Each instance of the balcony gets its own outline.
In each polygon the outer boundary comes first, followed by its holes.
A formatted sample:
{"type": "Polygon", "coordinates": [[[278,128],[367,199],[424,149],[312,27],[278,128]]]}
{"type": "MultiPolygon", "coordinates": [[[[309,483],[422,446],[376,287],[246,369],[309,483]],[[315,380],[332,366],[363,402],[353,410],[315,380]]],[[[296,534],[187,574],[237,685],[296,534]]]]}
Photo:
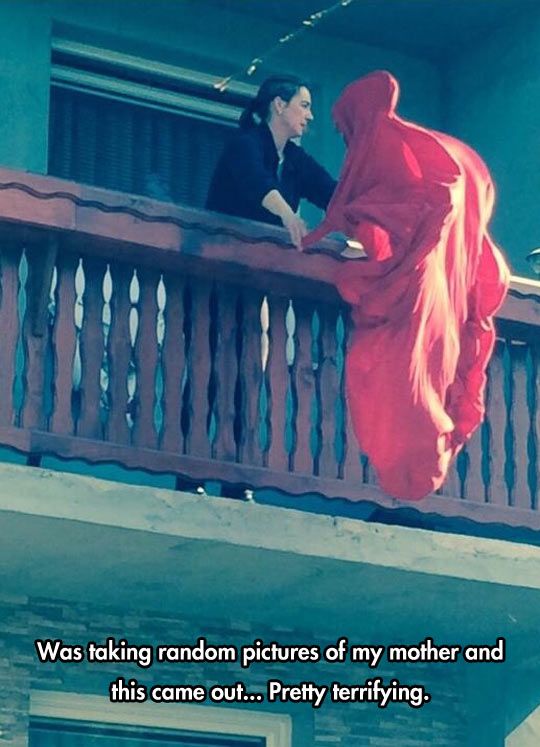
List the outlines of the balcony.
{"type": "Polygon", "coordinates": [[[371,518],[398,523],[417,521],[475,526],[475,532],[537,541],[540,528],[539,499],[540,283],[514,278],[508,299],[498,318],[499,339],[489,371],[487,419],[455,464],[442,491],[411,507],[383,494],[366,459],[359,454],[351,432],[344,395],[343,364],[347,343],[347,312],[331,282],[340,257],[337,246],[329,242],[307,255],[292,250],[282,230],[47,177],[0,169],[1,296],[0,324],[3,364],[0,373],[0,443],[26,455],[28,464],[39,465],[45,455],[96,463],[116,463],[126,468],[176,476],[178,486],[219,480],[224,494],[270,488],[281,492],[284,504],[296,507],[299,495],[316,494],[332,514],[332,499],[341,498],[368,506],[371,518]]]}

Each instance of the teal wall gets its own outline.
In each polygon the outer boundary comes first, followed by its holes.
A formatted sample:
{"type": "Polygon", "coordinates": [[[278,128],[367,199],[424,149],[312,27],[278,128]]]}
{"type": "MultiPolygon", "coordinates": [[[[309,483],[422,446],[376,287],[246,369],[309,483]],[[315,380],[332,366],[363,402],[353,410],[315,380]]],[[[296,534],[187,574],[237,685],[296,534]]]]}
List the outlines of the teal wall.
{"type": "MultiPolygon", "coordinates": [[[[275,44],[278,38],[291,29],[261,21],[257,17],[215,10],[204,0],[0,0],[0,95],[4,105],[0,128],[0,165],[46,174],[47,164],[51,37],[56,37],[99,46],[124,53],[199,70],[221,78],[247,65],[251,59],[275,44]]],[[[304,145],[334,173],[338,174],[343,152],[342,144],[331,123],[330,108],[344,86],[354,79],[376,68],[390,69],[403,84],[403,111],[407,116],[440,127],[441,109],[438,71],[432,64],[401,54],[330,39],[310,31],[302,38],[271,59],[258,75],[248,81],[256,85],[271,72],[287,71],[301,75],[313,83],[315,121],[304,145]]],[[[93,470],[105,477],[128,481],[125,471],[108,465],[93,470]]],[[[88,471],[85,465],[46,460],[46,466],[63,470],[88,471]]],[[[170,475],[143,479],[157,485],[174,485],[170,475]]],[[[305,215],[312,226],[318,219],[318,210],[305,215]]]]}
{"type": "Polygon", "coordinates": [[[498,196],[495,215],[492,225],[495,238],[511,259],[514,273],[533,277],[525,259],[526,253],[540,245],[540,212],[537,205],[540,192],[540,7],[537,11],[510,29],[505,29],[487,39],[475,51],[446,60],[443,89],[447,94],[448,107],[444,117],[446,128],[475,147],[488,163],[495,181],[498,196]]]}
{"type": "MultiPolygon", "coordinates": [[[[255,9],[252,15],[232,13],[214,8],[201,0],[51,0],[48,4],[53,21],[53,29],[57,34],[117,48],[127,52],[200,69],[221,77],[246,67],[252,59],[274,45],[277,39],[290,29],[258,19],[255,9]]],[[[435,66],[405,55],[330,39],[310,31],[298,40],[284,47],[280,54],[272,57],[258,75],[247,81],[257,84],[273,70],[290,71],[304,76],[314,83],[316,121],[305,143],[335,172],[341,163],[342,150],[330,120],[330,108],[344,86],[352,80],[373,69],[382,67],[391,69],[402,82],[404,90],[404,111],[431,124],[440,124],[439,76],[435,66]]],[[[248,3],[256,9],[257,2],[248,3]]]]}
{"type": "MultiPolygon", "coordinates": [[[[51,35],[75,40],[200,70],[221,77],[246,66],[252,58],[271,46],[288,28],[259,20],[256,15],[235,14],[213,8],[201,0],[41,0],[0,0],[0,26],[2,75],[0,82],[2,96],[10,105],[4,108],[0,141],[0,164],[45,173],[47,160],[47,130],[51,35]]],[[[353,79],[375,68],[388,68],[403,82],[403,110],[408,115],[434,125],[440,125],[439,75],[433,65],[406,55],[329,39],[312,31],[273,57],[258,75],[248,81],[257,85],[266,75],[277,70],[298,73],[313,82],[316,120],[304,145],[337,175],[342,157],[342,145],[331,124],[330,107],[344,86],[353,79]]]]}
{"type": "MultiPolygon", "coordinates": [[[[380,48],[334,40],[311,30],[270,59],[257,75],[247,81],[257,84],[272,71],[291,71],[312,80],[316,121],[305,139],[305,146],[337,176],[344,150],[331,122],[330,108],[346,83],[375,68],[387,68],[400,80],[402,91],[400,113],[405,117],[446,130],[467,141],[483,155],[493,173],[499,195],[493,227],[495,237],[511,258],[515,272],[531,275],[523,256],[540,242],[540,221],[533,197],[540,190],[540,170],[537,163],[539,132],[540,68],[535,59],[540,43],[540,18],[532,19],[481,42],[476,51],[445,59],[439,67],[429,61],[380,48]]],[[[257,18],[255,1],[253,15],[239,14],[216,8],[202,0],[13,0],[0,0],[0,91],[4,105],[0,129],[0,164],[43,173],[47,168],[47,131],[50,70],[50,40],[52,35],[196,69],[221,77],[245,67],[251,59],[272,46],[285,31],[293,30],[257,18]]],[[[310,224],[318,220],[318,212],[307,212],[310,224]]]]}
{"type": "Polygon", "coordinates": [[[44,173],[47,163],[48,106],[49,90],[50,25],[42,13],[36,13],[34,3],[14,0],[1,0],[0,5],[0,100],[2,104],[2,115],[0,119],[0,165],[44,173]]]}

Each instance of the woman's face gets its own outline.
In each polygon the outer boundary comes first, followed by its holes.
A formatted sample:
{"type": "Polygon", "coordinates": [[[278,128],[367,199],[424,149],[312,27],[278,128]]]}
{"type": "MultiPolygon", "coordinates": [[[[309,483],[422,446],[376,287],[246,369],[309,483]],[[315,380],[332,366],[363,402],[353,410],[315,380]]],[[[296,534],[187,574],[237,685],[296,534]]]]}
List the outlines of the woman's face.
{"type": "Polygon", "coordinates": [[[287,102],[282,102],[283,105],[280,112],[280,116],[283,126],[287,131],[290,138],[300,137],[305,131],[309,122],[313,120],[313,115],[311,109],[311,95],[307,87],[301,86],[293,97],[287,102]]]}

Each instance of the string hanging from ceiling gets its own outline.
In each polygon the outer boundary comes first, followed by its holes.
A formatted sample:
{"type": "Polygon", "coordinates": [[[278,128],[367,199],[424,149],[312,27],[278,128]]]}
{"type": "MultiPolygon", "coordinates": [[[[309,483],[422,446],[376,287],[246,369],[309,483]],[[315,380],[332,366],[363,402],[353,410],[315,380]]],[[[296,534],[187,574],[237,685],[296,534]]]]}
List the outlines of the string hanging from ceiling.
{"type": "Polygon", "coordinates": [[[317,26],[330,15],[339,10],[352,4],[356,0],[340,0],[327,8],[312,14],[307,18],[302,21],[299,27],[291,32],[284,35],[271,47],[258,56],[254,57],[246,67],[240,68],[237,72],[219,80],[214,84],[214,88],[221,92],[225,92],[232,81],[244,77],[250,77],[272,56],[286,45],[296,40],[307,31],[317,26]]]}

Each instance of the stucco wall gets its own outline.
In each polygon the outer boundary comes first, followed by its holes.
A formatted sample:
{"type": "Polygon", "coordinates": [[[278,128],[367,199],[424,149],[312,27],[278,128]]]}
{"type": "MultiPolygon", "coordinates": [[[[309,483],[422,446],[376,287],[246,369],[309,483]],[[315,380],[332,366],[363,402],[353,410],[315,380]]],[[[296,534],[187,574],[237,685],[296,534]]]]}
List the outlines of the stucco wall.
{"type": "Polygon", "coordinates": [[[540,43],[540,8],[510,29],[505,29],[483,41],[472,51],[445,60],[445,95],[446,103],[445,126],[478,150],[488,163],[495,180],[498,196],[493,226],[495,238],[511,258],[514,271],[518,274],[533,276],[525,259],[526,254],[540,244],[540,214],[536,205],[540,194],[540,126],[539,111],[540,91],[540,65],[538,54],[540,43]]]}
{"type": "MultiPolygon", "coordinates": [[[[442,127],[473,145],[484,156],[494,176],[499,196],[493,226],[495,237],[508,254],[516,273],[531,275],[524,255],[540,242],[540,227],[534,198],[540,187],[540,170],[537,163],[539,128],[536,103],[540,90],[540,66],[535,62],[540,34],[540,16],[536,14],[494,36],[481,40],[475,49],[442,59],[440,67],[421,59],[376,47],[344,42],[311,31],[273,57],[251,81],[256,84],[271,71],[292,71],[313,81],[316,120],[304,143],[333,172],[337,175],[344,150],[331,122],[330,107],[346,83],[375,68],[387,68],[397,76],[402,86],[401,114],[431,126],[442,127]]],[[[4,0],[0,5],[0,92],[4,104],[0,133],[0,164],[43,173],[47,171],[47,139],[51,35],[194,68],[222,77],[246,66],[252,58],[271,47],[284,32],[292,30],[257,18],[255,2],[253,14],[235,14],[209,6],[204,0],[157,0],[152,3],[129,0],[4,0]]],[[[318,211],[307,212],[309,222],[317,221],[318,211]]]]}
{"type": "MultiPolygon", "coordinates": [[[[105,45],[111,44],[135,54],[163,59],[169,62],[198,68],[222,77],[246,67],[252,59],[274,45],[279,37],[291,29],[261,20],[256,13],[257,3],[250,3],[253,13],[236,14],[210,6],[202,0],[174,0],[143,3],[132,0],[97,0],[73,3],[68,0],[50,0],[49,7],[55,33],[105,45]]],[[[402,82],[404,90],[403,107],[407,116],[418,117],[432,125],[440,122],[439,76],[434,66],[419,59],[377,48],[375,39],[372,47],[335,40],[311,31],[271,58],[249,82],[257,84],[272,71],[288,71],[298,74],[313,82],[315,97],[314,105],[316,120],[306,141],[334,171],[340,163],[342,150],[330,119],[330,106],[348,82],[373,69],[383,67],[392,70],[402,82]]]]}
{"type": "Polygon", "coordinates": [[[50,68],[50,26],[44,13],[35,12],[32,3],[13,0],[5,0],[0,6],[0,99],[2,103],[2,115],[0,119],[0,163],[6,166],[44,173],[47,167],[48,113],[50,68]]]}
{"type": "MultiPolygon", "coordinates": [[[[202,0],[158,0],[152,3],[129,0],[4,0],[0,5],[0,70],[5,73],[0,78],[0,94],[12,105],[5,107],[0,133],[0,164],[45,173],[47,166],[47,131],[50,70],[50,37],[55,36],[200,70],[220,78],[247,66],[250,60],[273,45],[289,28],[262,21],[254,14],[236,14],[210,7],[202,0]]],[[[257,85],[271,72],[288,71],[301,75],[313,83],[315,121],[304,143],[332,171],[337,174],[343,153],[342,144],[331,123],[330,108],[344,86],[353,79],[375,68],[388,68],[401,80],[403,87],[403,110],[406,115],[434,125],[440,124],[439,76],[433,65],[406,55],[330,39],[314,32],[310,32],[275,56],[249,81],[257,85]]]]}

